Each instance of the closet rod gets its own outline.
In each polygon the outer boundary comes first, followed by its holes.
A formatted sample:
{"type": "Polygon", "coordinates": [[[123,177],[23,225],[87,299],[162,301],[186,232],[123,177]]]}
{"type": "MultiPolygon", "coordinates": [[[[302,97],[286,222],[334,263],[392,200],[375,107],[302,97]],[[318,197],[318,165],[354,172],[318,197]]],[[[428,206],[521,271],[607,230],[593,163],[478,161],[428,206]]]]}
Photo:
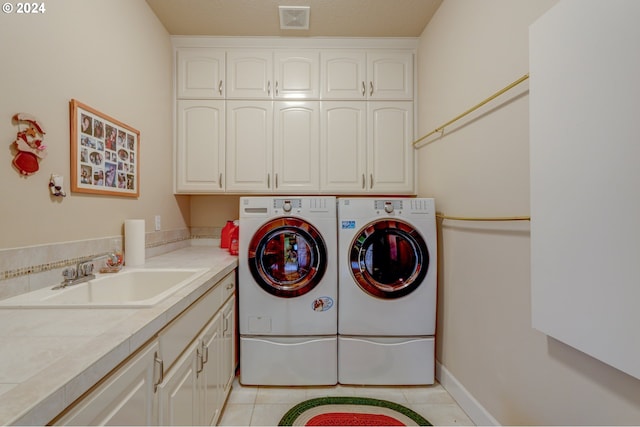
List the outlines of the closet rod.
{"type": "Polygon", "coordinates": [[[440,133],[444,132],[444,128],[459,120],[489,102],[521,83],[529,78],[529,74],[528,73],[523,76],[492,95],[454,118],[443,124],[434,130],[416,140],[412,143],[414,147],[420,142],[424,140],[430,136],[436,133],[440,133]]]}
{"type": "Polygon", "coordinates": [[[436,217],[440,219],[446,220],[465,221],[479,221],[477,222],[486,221],[495,221],[493,222],[502,221],[530,221],[531,217],[527,216],[500,217],[460,217],[445,215],[440,213],[436,213],[436,217]]]}

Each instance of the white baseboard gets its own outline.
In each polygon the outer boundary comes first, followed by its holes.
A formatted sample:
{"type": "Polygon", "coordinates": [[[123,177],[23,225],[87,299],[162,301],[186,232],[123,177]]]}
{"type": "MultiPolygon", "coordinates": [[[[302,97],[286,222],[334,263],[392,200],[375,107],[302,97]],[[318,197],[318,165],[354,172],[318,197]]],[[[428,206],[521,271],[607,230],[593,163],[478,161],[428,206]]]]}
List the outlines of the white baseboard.
{"type": "Polygon", "coordinates": [[[439,382],[456,401],[474,423],[475,425],[480,426],[490,425],[495,426],[500,426],[498,422],[466,389],[446,368],[436,361],[436,378],[439,382]]]}

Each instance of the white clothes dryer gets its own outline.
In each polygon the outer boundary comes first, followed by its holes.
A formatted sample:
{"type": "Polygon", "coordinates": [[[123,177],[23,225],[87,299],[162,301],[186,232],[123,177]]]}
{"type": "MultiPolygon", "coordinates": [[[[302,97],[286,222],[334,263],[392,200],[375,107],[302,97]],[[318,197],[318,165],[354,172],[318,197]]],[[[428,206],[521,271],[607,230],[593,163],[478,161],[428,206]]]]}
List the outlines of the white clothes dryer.
{"type": "Polygon", "coordinates": [[[244,197],[240,198],[239,241],[239,279],[240,383],[247,385],[333,385],[337,383],[337,220],[336,197],[244,197]]]}
{"type": "Polygon", "coordinates": [[[339,285],[339,335],[338,350],[339,384],[404,385],[433,384],[435,367],[435,334],[437,283],[437,239],[434,200],[425,198],[339,198],[338,203],[339,285]]]}

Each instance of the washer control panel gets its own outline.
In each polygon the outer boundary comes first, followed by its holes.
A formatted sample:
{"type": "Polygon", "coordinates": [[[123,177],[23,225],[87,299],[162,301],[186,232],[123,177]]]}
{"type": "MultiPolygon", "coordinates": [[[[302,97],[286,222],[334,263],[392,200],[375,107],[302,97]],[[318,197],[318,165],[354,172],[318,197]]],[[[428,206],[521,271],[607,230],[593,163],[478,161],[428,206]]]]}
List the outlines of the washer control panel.
{"type": "Polygon", "coordinates": [[[281,209],[285,212],[290,212],[294,209],[299,209],[302,207],[302,203],[301,199],[274,199],[273,201],[275,209],[281,209]]]}

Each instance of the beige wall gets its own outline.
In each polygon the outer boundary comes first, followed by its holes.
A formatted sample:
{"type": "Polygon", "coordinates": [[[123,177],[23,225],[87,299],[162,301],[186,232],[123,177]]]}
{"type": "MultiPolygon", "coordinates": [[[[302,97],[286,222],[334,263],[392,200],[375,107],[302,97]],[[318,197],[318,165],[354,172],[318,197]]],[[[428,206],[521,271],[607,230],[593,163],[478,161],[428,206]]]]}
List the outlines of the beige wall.
{"type": "MultiPolygon", "coordinates": [[[[531,328],[529,226],[528,222],[498,223],[465,222],[445,220],[439,225],[440,251],[437,360],[485,410],[501,424],[579,424],[638,424],[640,420],[640,381],[550,338],[531,328]]],[[[419,50],[419,126],[421,134],[425,134],[528,72],[528,25],[555,4],[556,0],[487,0],[481,1],[445,0],[422,35],[419,50]]],[[[417,151],[419,172],[419,196],[435,196],[437,210],[451,216],[512,216],[529,215],[528,84],[524,83],[463,121],[448,128],[443,137],[432,137],[417,151]]]]}
{"type": "Polygon", "coordinates": [[[168,34],[143,0],[65,0],[45,2],[46,13],[39,15],[0,14],[0,141],[4,142],[0,155],[0,204],[0,248],[7,248],[118,235],[122,234],[122,224],[125,218],[144,218],[147,222],[147,231],[152,231],[154,214],[161,215],[163,230],[184,228],[189,218],[189,199],[173,197],[172,182],[172,52],[168,34]],[[78,194],[70,192],[69,111],[68,103],[72,97],[141,131],[141,194],[139,199],[78,194]],[[39,118],[47,132],[45,139],[48,155],[40,164],[40,170],[34,175],[22,178],[12,166],[11,142],[15,139],[17,128],[10,120],[18,112],[30,113],[39,118]],[[64,175],[67,197],[62,200],[49,195],[48,183],[51,173],[64,175]]]}
{"type": "Polygon", "coordinates": [[[190,225],[193,227],[223,227],[227,220],[232,220],[239,219],[239,200],[240,196],[236,195],[195,195],[191,197],[191,208],[190,225]]]}

